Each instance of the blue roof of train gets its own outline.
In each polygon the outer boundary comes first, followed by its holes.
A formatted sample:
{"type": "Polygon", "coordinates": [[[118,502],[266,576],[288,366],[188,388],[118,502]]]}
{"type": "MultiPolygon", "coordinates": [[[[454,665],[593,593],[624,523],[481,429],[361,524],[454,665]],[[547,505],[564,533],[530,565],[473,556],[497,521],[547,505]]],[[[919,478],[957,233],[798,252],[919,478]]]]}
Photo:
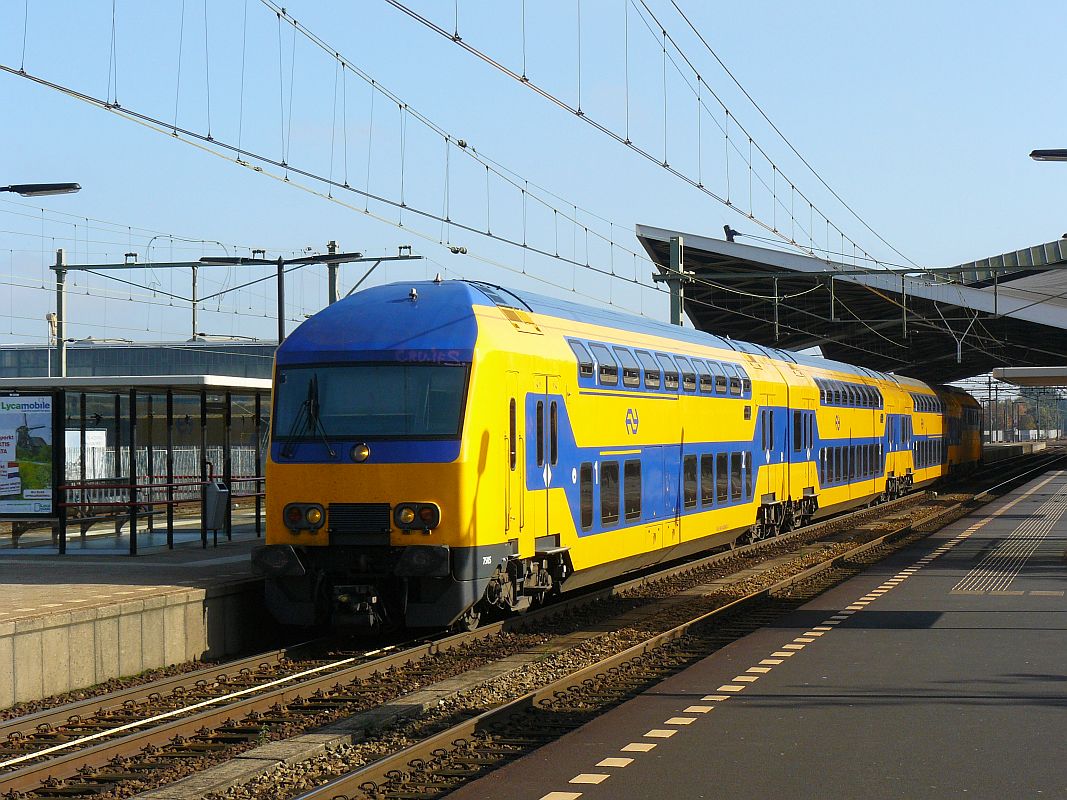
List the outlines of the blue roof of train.
{"type": "Polygon", "coordinates": [[[864,369],[853,365],[789,351],[782,351],[738,340],[728,339],[692,329],[685,328],[619,311],[589,306],[524,291],[516,291],[474,282],[474,286],[483,287],[502,295],[506,301],[508,295],[520,301],[535,313],[548,315],[579,322],[597,324],[707,346],[715,346],[755,355],[766,355],[783,360],[817,368],[828,369],[858,376],[887,378],[884,374],[864,369]]]}
{"type": "Polygon", "coordinates": [[[724,338],[611,309],[589,306],[530,292],[512,290],[486,283],[450,280],[438,283],[431,281],[400,282],[366,289],[325,308],[300,325],[278,349],[278,364],[290,364],[365,358],[379,360],[388,356],[403,359],[405,354],[440,353],[442,360],[471,360],[477,333],[476,322],[470,312],[471,305],[504,305],[527,308],[533,313],[667,338],[678,341],[733,350],[864,377],[885,375],[844,363],[724,338]],[[409,299],[412,288],[418,293],[416,302],[409,299]]]}

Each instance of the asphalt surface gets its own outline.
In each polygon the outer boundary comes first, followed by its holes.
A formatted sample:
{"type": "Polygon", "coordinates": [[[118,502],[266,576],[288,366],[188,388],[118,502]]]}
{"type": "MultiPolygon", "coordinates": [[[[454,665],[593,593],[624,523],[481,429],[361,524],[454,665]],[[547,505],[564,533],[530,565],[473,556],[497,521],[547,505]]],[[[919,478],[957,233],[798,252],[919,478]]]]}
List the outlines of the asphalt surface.
{"type": "Polygon", "coordinates": [[[582,728],[449,796],[459,800],[503,796],[513,800],[625,800],[629,798],[1067,798],[1067,596],[1067,471],[1045,475],[824,594],[778,623],[740,640],[582,728]]]}

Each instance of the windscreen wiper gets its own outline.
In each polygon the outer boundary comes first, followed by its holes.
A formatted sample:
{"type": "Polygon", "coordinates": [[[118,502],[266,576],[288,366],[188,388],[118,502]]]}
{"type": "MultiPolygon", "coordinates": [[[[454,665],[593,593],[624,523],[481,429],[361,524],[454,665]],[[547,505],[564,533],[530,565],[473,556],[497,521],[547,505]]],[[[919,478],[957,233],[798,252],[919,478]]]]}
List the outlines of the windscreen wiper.
{"type": "Polygon", "coordinates": [[[308,421],[311,405],[313,393],[312,386],[312,382],[309,382],[307,396],[301,404],[289,427],[285,435],[286,440],[281,451],[281,455],[285,458],[292,458],[296,443],[293,438],[304,430],[308,421]]]}
{"type": "Polygon", "coordinates": [[[309,417],[312,422],[314,428],[319,434],[331,458],[337,459],[337,455],[331,446],[324,426],[319,413],[318,381],[317,375],[312,378],[311,384],[309,387],[309,417]]]}

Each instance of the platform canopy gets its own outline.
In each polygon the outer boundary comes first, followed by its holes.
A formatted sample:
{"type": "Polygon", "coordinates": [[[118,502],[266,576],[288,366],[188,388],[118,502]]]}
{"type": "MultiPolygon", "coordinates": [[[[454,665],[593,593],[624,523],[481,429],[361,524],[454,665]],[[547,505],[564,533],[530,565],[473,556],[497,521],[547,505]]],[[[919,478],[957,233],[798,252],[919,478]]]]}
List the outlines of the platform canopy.
{"type": "Polygon", "coordinates": [[[639,224],[637,237],[663,277],[671,274],[670,239],[679,235],[683,240],[684,310],[699,330],[765,345],[798,350],[819,346],[827,357],[882,371],[911,376],[930,383],[945,383],[986,373],[997,367],[1062,365],[1067,359],[1067,239],[951,267],[933,268],[866,268],[863,263],[834,262],[799,254],[639,224]]]}

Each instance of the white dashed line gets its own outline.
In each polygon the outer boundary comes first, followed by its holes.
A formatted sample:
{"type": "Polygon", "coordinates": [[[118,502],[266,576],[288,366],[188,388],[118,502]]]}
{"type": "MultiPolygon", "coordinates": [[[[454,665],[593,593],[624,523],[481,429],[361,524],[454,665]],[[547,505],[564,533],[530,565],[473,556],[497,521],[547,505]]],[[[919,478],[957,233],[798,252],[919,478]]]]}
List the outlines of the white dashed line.
{"type": "Polygon", "coordinates": [[[595,785],[601,783],[610,777],[610,774],[598,773],[583,773],[572,778],[569,782],[573,784],[591,784],[595,785]]]}
{"type": "MultiPolygon", "coordinates": [[[[747,667],[746,674],[733,677],[734,683],[721,685],[716,691],[729,693],[702,696],[704,702],[721,702],[729,699],[771,671],[770,667],[781,665],[784,659],[794,655],[870,604],[964,540],[998,515],[1003,513],[1050,481],[1051,477],[1030,491],[1003,507],[995,514],[970,527],[963,533],[929,553],[861,597],[802,635],[794,638],[792,643],[783,645],[758,663],[762,666],[747,667]]],[[[573,784],[599,785],[610,777],[610,773],[582,773],[569,780],[573,784]]],[[[634,762],[634,758],[608,757],[598,762],[595,766],[622,768],[634,762]]],[[[631,742],[621,748],[621,752],[646,753],[658,745],[651,742],[631,742]]],[[[575,792],[552,792],[542,796],[539,800],[576,800],[583,795],[575,792]]],[[[642,736],[654,739],[667,739],[677,733],[677,729],[651,729],[642,736]]],[[[678,716],[666,719],[664,725],[689,726],[699,718],[691,716],[678,716]]],[[[705,714],[715,710],[713,705],[690,705],[682,711],[687,714],[705,714]]],[[[1030,591],[1031,595],[1064,597],[1063,591],[1030,591]]],[[[1006,590],[994,594],[1010,594],[1006,590]]]]}

